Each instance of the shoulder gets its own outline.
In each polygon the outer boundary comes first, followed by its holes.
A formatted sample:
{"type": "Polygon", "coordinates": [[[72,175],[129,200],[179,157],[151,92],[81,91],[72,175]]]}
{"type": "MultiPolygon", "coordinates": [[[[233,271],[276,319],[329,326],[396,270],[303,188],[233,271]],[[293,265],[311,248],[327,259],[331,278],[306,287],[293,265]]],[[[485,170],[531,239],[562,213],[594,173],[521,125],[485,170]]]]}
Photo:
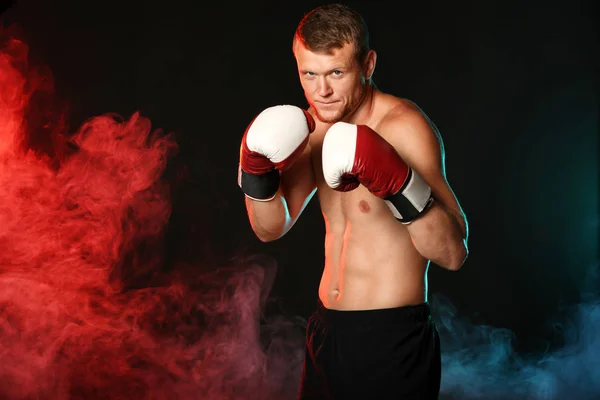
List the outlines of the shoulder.
{"type": "Polygon", "coordinates": [[[421,132],[423,129],[428,130],[434,130],[432,122],[422,109],[415,103],[410,100],[401,98],[394,97],[388,101],[385,111],[381,116],[378,126],[381,131],[404,132],[413,131],[413,133],[421,132]]]}
{"type": "Polygon", "coordinates": [[[444,148],[441,136],[435,126],[419,106],[410,100],[395,98],[389,105],[377,126],[376,132],[392,145],[401,157],[410,165],[420,171],[421,175],[429,175],[428,171],[443,171],[444,148]]]}
{"type": "Polygon", "coordinates": [[[394,97],[389,100],[389,104],[377,125],[377,132],[396,147],[415,146],[437,147],[438,148],[442,146],[441,136],[438,130],[431,120],[417,104],[410,100],[401,98],[394,97]]]}

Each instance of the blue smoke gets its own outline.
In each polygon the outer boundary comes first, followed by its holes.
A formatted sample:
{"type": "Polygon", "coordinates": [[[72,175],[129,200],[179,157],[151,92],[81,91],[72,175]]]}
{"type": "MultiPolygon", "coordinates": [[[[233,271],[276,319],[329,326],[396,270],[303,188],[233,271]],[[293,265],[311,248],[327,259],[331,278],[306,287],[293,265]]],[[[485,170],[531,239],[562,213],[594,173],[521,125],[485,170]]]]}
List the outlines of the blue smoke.
{"type": "MultiPolygon", "coordinates": [[[[541,354],[526,356],[519,355],[513,347],[514,335],[510,330],[484,325],[474,325],[466,318],[460,317],[453,305],[443,295],[433,295],[432,306],[440,335],[443,365],[441,399],[475,400],[516,399],[560,400],[564,399],[583,400],[600,399],[600,312],[600,297],[590,289],[583,297],[583,303],[569,307],[555,318],[563,323],[553,325],[560,329],[564,345],[558,350],[541,354]]],[[[598,282],[598,267],[592,269],[586,284],[591,285],[598,282]]]]}

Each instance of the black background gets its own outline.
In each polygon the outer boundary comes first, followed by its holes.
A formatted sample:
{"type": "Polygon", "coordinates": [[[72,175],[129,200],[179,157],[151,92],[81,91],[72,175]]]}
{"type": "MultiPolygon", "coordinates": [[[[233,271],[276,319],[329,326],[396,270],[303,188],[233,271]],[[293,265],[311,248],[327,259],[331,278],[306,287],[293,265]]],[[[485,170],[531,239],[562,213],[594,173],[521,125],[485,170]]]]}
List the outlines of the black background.
{"type": "MultiPolygon", "coordinates": [[[[447,176],[469,219],[471,255],[462,270],[454,274],[433,266],[430,271],[430,293],[446,295],[464,316],[516,332],[522,351],[536,350],[545,345],[548,318],[563,304],[578,302],[591,266],[597,258],[598,232],[598,142],[596,56],[598,49],[596,11],[591,3],[493,1],[479,2],[387,2],[347,1],[362,13],[370,27],[372,47],[379,53],[374,79],[381,90],[416,101],[437,125],[445,141],[447,176]]],[[[324,226],[317,203],[314,199],[291,232],[279,241],[263,244],[254,237],[247,220],[242,195],[236,183],[239,142],[246,125],[258,112],[271,105],[287,103],[306,107],[291,50],[291,37],[301,16],[319,3],[307,1],[285,2],[184,2],[104,1],[100,2],[20,0],[3,17],[4,24],[17,23],[30,47],[31,63],[46,64],[54,74],[57,96],[68,104],[70,132],[91,116],[112,112],[128,117],[137,110],[152,120],[153,126],[176,134],[180,149],[170,167],[172,175],[183,177],[174,188],[173,212],[167,235],[168,260],[196,261],[199,269],[229,262],[241,254],[267,253],[280,265],[272,293],[290,313],[306,316],[313,310],[323,259],[324,226]]]]}

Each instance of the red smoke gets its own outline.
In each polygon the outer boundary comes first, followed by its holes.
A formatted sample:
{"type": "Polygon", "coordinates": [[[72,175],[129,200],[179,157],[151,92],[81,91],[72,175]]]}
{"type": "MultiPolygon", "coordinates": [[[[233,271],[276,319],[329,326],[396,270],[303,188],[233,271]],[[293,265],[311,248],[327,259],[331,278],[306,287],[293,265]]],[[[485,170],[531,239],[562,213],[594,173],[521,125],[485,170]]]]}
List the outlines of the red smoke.
{"type": "Polygon", "coordinates": [[[277,267],[269,259],[253,258],[203,277],[187,273],[195,268],[172,268],[170,273],[163,272],[161,246],[171,212],[169,187],[163,176],[169,157],[177,147],[172,136],[152,129],[150,121],[137,113],[125,121],[114,115],[97,116],[86,121],[67,141],[63,115],[53,110],[51,77],[42,69],[29,67],[27,44],[0,31],[0,219],[0,398],[15,399],[43,398],[48,399],[282,399],[295,397],[302,352],[302,330],[283,320],[258,324],[277,267]],[[34,145],[37,140],[53,144],[52,151],[42,151],[34,145]]]}

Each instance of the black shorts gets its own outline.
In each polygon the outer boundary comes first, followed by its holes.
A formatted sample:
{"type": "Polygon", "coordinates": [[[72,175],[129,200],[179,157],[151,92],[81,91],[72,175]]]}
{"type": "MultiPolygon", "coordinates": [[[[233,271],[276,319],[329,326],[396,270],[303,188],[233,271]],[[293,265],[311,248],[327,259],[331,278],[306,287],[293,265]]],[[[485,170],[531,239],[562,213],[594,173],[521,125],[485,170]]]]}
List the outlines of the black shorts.
{"type": "Polygon", "coordinates": [[[428,304],[376,310],[356,311],[339,311],[326,309],[319,300],[317,311],[309,318],[306,333],[306,350],[298,399],[365,399],[415,399],[423,400],[438,399],[441,377],[441,358],[439,338],[428,304]]]}

